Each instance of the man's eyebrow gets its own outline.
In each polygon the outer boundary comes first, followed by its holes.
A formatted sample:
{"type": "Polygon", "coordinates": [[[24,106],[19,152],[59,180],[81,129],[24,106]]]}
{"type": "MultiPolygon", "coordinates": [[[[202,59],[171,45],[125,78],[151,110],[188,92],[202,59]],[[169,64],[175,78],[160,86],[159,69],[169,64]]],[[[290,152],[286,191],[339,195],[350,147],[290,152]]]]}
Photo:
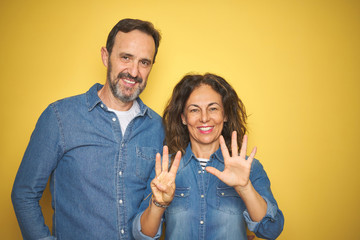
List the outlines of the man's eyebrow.
{"type": "Polygon", "coordinates": [[[129,53],[121,52],[120,55],[121,56],[133,57],[134,55],[129,53]]]}
{"type": "MultiPolygon", "coordinates": [[[[132,58],[134,57],[134,55],[129,53],[123,52],[122,53],[121,51],[120,56],[124,56],[132,58]]],[[[152,63],[152,60],[147,58],[143,58],[139,60],[141,61],[145,61],[151,63],[152,63]]]]}
{"type": "Polygon", "coordinates": [[[151,64],[152,62],[152,60],[147,58],[143,58],[139,60],[144,61],[145,61],[151,64]]]}

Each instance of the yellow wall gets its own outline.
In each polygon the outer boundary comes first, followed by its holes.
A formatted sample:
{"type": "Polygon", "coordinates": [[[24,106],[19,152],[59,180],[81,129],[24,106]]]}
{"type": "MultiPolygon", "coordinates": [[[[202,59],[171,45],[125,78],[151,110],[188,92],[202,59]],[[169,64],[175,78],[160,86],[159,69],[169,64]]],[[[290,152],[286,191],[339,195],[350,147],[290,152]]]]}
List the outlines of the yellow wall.
{"type": "Polygon", "coordinates": [[[58,99],[84,92],[95,82],[104,83],[106,73],[100,58],[100,47],[104,45],[109,31],[118,20],[125,17],[141,18],[152,21],[162,32],[163,38],[156,63],[150,76],[148,87],[142,95],[143,100],[161,114],[165,103],[173,87],[184,74],[191,71],[200,73],[211,72],[221,75],[233,85],[246,105],[249,114],[250,144],[258,146],[258,157],[265,167],[271,180],[273,191],[285,216],[285,228],[279,240],[330,239],[360,239],[360,210],[359,206],[360,188],[360,155],[358,150],[360,131],[360,2],[355,0],[305,0],[293,1],[283,0],[183,1],[127,1],[111,0],[95,1],[1,0],[0,5],[0,102],[1,106],[0,163],[0,239],[21,239],[20,233],[10,200],[10,193],[16,172],[37,119],[49,103],[58,99]]]}

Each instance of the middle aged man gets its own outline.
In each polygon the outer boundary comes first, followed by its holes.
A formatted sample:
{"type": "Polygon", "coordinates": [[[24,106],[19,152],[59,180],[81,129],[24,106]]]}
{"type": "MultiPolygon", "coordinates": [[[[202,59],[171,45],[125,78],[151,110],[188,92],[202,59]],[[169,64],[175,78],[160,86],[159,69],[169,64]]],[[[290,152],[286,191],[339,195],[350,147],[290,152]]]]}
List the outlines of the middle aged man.
{"type": "Polygon", "coordinates": [[[16,177],[12,194],[12,200],[21,231],[24,239],[77,239],[132,239],[132,221],[142,200],[149,176],[154,165],[156,153],[162,151],[163,139],[164,135],[160,116],[145,105],[138,97],[145,87],[156,56],[161,34],[149,22],[133,19],[124,19],[115,25],[109,34],[106,46],[101,49],[102,60],[107,69],[107,80],[104,86],[96,84],[86,93],[57,101],[49,105],[40,117],[32,135],[16,177]],[[45,223],[39,202],[49,178],[54,211],[52,236],[45,223]]]}

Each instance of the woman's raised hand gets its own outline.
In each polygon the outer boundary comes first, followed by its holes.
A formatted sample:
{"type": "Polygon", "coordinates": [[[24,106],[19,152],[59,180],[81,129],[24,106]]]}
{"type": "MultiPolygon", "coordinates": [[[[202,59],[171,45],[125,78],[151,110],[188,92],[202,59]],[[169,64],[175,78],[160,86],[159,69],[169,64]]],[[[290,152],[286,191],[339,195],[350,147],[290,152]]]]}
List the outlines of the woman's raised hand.
{"type": "Polygon", "coordinates": [[[256,146],[252,151],[249,157],[246,160],[247,144],[247,135],[244,135],[242,145],[240,150],[240,154],[238,153],[237,134],[235,130],[232,134],[231,143],[232,156],[230,156],[229,152],[224,140],[223,136],[220,136],[220,145],[221,149],[224,159],[224,164],[225,166],[222,172],[215,168],[211,167],[206,167],[206,171],[216,176],[222,181],[229,186],[236,187],[244,188],[248,186],[249,181],[251,166],[253,160],[256,153],[256,146]]]}
{"type": "Polygon", "coordinates": [[[157,153],[156,158],[155,170],[156,176],[151,183],[151,187],[153,195],[153,199],[157,202],[163,205],[169,205],[174,197],[175,189],[175,180],[181,157],[181,152],[179,151],[177,152],[171,167],[169,171],[169,162],[168,147],[164,145],[163,150],[163,159],[161,163],[161,157],[160,153],[157,153]]]}

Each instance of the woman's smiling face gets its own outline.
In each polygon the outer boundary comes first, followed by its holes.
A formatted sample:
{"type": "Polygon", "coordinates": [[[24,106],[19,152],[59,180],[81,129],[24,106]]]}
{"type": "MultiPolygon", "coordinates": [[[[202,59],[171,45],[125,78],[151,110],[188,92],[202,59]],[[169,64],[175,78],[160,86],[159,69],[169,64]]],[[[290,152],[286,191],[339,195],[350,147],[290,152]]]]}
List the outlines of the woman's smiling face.
{"type": "Polygon", "coordinates": [[[214,153],[219,148],[219,140],[223,127],[224,121],[226,121],[224,114],[222,99],[221,95],[214,90],[211,86],[203,84],[193,90],[186,102],[182,116],[182,122],[186,124],[189,132],[191,145],[193,150],[201,147],[212,148],[214,153]]]}

